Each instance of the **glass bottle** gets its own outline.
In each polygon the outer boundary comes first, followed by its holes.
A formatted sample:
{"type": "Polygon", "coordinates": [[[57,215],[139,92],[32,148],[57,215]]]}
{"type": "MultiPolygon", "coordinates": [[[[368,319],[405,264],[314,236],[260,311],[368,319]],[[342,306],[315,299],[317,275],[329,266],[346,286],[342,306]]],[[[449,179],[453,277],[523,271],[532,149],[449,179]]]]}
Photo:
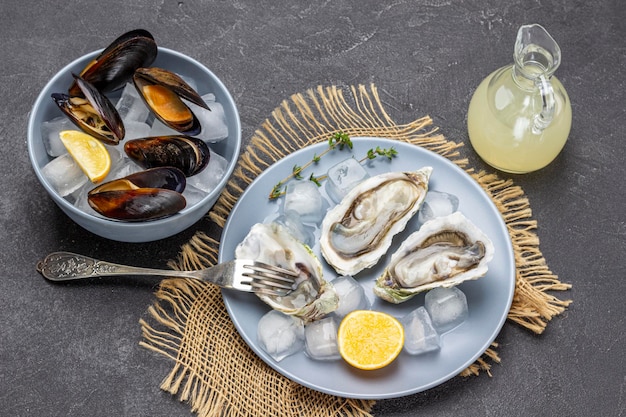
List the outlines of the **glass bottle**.
{"type": "Polygon", "coordinates": [[[514,50],[514,63],[496,70],[481,82],[471,99],[468,111],[468,132],[471,144],[482,159],[495,168],[512,173],[525,173],[541,169],[554,160],[564,146],[570,131],[572,114],[569,98],[562,84],[553,74],[560,64],[561,54],[559,46],[543,27],[536,24],[521,26],[518,32],[514,50]]]}

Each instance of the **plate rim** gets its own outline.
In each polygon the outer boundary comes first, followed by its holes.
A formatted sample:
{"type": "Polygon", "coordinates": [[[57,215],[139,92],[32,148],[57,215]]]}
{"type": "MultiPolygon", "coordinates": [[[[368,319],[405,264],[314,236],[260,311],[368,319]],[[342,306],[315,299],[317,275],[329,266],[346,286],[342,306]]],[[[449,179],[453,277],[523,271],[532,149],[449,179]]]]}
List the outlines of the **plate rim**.
{"type": "MultiPolygon", "coordinates": [[[[507,308],[502,314],[493,330],[485,340],[479,351],[471,356],[460,369],[451,372],[426,384],[413,388],[381,394],[361,393],[348,390],[339,391],[335,389],[330,389],[311,382],[281,366],[279,362],[274,361],[244,334],[234,312],[234,305],[229,301],[234,292],[227,290],[222,290],[222,297],[229,316],[239,334],[254,353],[273,369],[293,381],[309,388],[328,394],[348,398],[369,399],[376,400],[402,397],[424,391],[439,385],[451,379],[476,361],[488,348],[498,335],[507,319],[514,295],[516,275],[516,268],[512,241],[505,221],[496,205],[491,197],[476,180],[460,167],[446,157],[415,144],[396,139],[371,136],[354,136],[351,141],[372,141],[375,146],[382,146],[389,147],[395,145],[414,147],[417,153],[423,152],[438,160],[471,181],[494,211],[499,214],[495,220],[506,237],[506,247],[498,250],[505,252],[507,271],[508,292],[505,304],[507,308]]],[[[239,197],[230,212],[223,229],[219,248],[218,261],[223,262],[233,258],[224,253],[222,243],[231,228],[236,227],[233,220],[232,213],[236,212],[244,197],[253,188],[256,183],[261,182],[266,175],[270,175],[274,166],[286,158],[295,158],[301,154],[311,152],[312,148],[324,147],[325,141],[314,144],[310,144],[287,155],[271,164],[250,183],[239,197]]]]}

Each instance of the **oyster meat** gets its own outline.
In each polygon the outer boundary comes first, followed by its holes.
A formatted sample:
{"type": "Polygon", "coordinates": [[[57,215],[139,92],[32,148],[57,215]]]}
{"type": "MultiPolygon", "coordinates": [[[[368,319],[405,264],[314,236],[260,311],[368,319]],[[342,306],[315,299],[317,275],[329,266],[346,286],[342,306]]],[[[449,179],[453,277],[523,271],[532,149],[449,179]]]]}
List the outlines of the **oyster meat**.
{"type": "Polygon", "coordinates": [[[320,242],[321,252],[328,263],[341,275],[354,275],[366,268],[373,266],[387,251],[394,236],[403,230],[410,219],[417,212],[427,193],[429,179],[432,171],[432,167],[424,167],[414,172],[390,172],[371,177],[356,186],[332,209],[328,211],[322,223],[320,242]]]}
{"type": "Polygon", "coordinates": [[[307,322],[316,320],[335,310],[338,306],[338,297],[332,285],[324,280],[322,276],[322,265],[317,257],[310,248],[293,237],[284,226],[274,222],[272,223],[258,223],[253,226],[248,234],[235,250],[235,258],[240,259],[249,259],[263,262],[298,272],[300,276],[296,281],[296,289],[292,292],[285,296],[273,296],[258,294],[259,298],[274,309],[300,318],[307,322]]]}
{"type": "Polygon", "coordinates": [[[453,287],[465,281],[477,279],[485,275],[488,269],[488,264],[494,256],[494,245],[486,235],[460,212],[456,212],[450,215],[433,219],[424,223],[420,229],[409,236],[391,257],[390,262],[381,276],[375,281],[374,292],[378,297],[393,303],[401,303],[421,292],[438,287],[453,287]]]}

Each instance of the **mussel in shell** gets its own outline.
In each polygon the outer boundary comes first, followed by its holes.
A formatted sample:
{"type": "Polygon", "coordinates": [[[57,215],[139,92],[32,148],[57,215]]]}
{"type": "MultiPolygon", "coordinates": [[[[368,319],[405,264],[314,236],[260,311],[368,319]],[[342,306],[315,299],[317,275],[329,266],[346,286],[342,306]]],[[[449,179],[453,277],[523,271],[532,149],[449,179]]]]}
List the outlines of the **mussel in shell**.
{"type": "MultiPolygon", "coordinates": [[[[94,86],[104,94],[122,87],[131,80],[134,73],[138,68],[150,66],[156,58],[158,51],[156,43],[151,33],[143,29],[136,29],[123,34],[116,39],[93,60],[89,62],[79,75],[94,86]]],[[[69,89],[69,96],[79,96],[81,92],[78,86],[74,83],[69,89]]]]}
{"type": "Polygon", "coordinates": [[[80,92],[80,95],[71,95],[56,93],[52,94],[52,98],[64,114],[78,127],[85,132],[110,145],[116,145],[124,138],[125,132],[123,122],[117,110],[110,100],[93,85],[79,76],[73,74],[76,85],[80,92]]]}
{"type": "Polygon", "coordinates": [[[156,117],[167,126],[181,133],[193,136],[201,133],[201,124],[190,108],[185,104],[184,99],[208,110],[209,108],[196,91],[179,76],[171,71],[156,67],[137,69],[133,77],[134,84],[140,95],[156,117]]]}
{"type": "Polygon", "coordinates": [[[100,185],[91,190],[92,194],[108,191],[117,190],[126,190],[142,188],[162,188],[182,193],[186,186],[186,178],[183,172],[177,168],[173,167],[157,167],[134,173],[122,178],[116,179],[100,185]]]}
{"type": "Polygon", "coordinates": [[[128,176],[105,183],[91,190],[88,194],[88,203],[96,211],[106,217],[126,221],[138,221],[158,219],[172,215],[183,209],[186,205],[186,201],[181,192],[185,189],[186,179],[183,173],[175,167],[160,167],[132,174],[128,176]]]}
{"type": "Polygon", "coordinates": [[[171,190],[156,188],[140,188],[135,190],[113,191],[108,191],[95,194],[89,194],[88,199],[89,205],[95,210],[106,217],[126,221],[138,221],[153,220],[169,216],[174,214],[185,208],[186,204],[185,198],[181,194],[171,190]]]}
{"type": "Polygon", "coordinates": [[[148,168],[170,166],[178,168],[188,177],[196,174],[206,167],[209,161],[210,155],[210,151],[208,145],[200,139],[183,135],[174,135],[170,136],[157,136],[130,140],[124,144],[124,148],[127,155],[138,164],[144,168],[148,168]]]}

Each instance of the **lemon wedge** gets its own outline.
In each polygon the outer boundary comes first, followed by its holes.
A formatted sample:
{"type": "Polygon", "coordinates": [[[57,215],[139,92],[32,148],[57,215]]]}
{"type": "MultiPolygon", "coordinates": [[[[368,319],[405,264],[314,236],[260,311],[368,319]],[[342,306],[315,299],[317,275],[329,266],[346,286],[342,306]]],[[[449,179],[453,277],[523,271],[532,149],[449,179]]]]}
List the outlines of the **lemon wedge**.
{"type": "Polygon", "coordinates": [[[93,183],[99,183],[107,176],[111,168],[111,158],[108,151],[101,141],[81,131],[73,130],[60,131],[60,139],[70,154],[82,170],[93,183]]]}
{"type": "Polygon", "coordinates": [[[404,329],[401,323],[394,317],[383,312],[366,310],[355,310],[344,317],[339,326],[337,338],[340,356],[349,364],[359,369],[368,370],[379,369],[388,365],[400,354],[404,344],[404,329]]]}

